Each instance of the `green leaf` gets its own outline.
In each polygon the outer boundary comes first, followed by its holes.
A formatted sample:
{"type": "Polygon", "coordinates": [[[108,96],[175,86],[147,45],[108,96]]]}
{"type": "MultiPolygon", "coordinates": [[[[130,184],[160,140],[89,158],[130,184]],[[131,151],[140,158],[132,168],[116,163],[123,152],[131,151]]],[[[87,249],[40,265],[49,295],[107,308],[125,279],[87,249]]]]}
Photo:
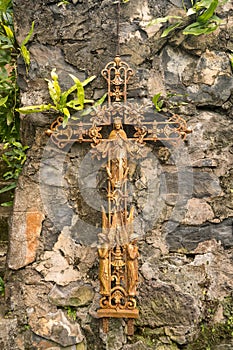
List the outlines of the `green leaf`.
{"type": "Polygon", "coordinates": [[[232,69],[233,69],[233,54],[229,54],[230,61],[232,69]]]}
{"type": "Polygon", "coordinates": [[[4,207],[8,207],[13,206],[13,201],[9,201],[7,202],[1,203],[1,206],[4,207]]]}
{"type": "Polygon", "coordinates": [[[90,83],[92,81],[96,78],[95,74],[94,76],[92,76],[83,81],[82,84],[83,87],[90,83]]]}
{"type": "Polygon", "coordinates": [[[71,107],[73,109],[77,111],[83,110],[83,106],[79,105],[75,106],[75,105],[71,107]]]}
{"type": "Polygon", "coordinates": [[[0,189],[0,194],[4,193],[13,189],[16,188],[16,183],[15,182],[13,183],[3,187],[4,188],[0,189]]]}
{"type": "Polygon", "coordinates": [[[31,28],[28,34],[21,44],[21,48],[20,46],[21,49],[23,45],[24,47],[28,42],[30,39],[32,35],[34,30],[34,26],[35,22],[33,20],[31,27],[31,28]]]}
{"type": "Polygon", "coordinates": [[[51,104],[43,104],[39,105],[36,105],[21,107],[15,110],[18,111],[20,113],[24,114],[28,114],[41,112],[49,110],[52,108],[51,104]]]}
{"type": "Polygon", "coordinates": [[[14,35],[10,27],[5,25],[3,25],[3,27],[5,31],[8,38],[12,41],[13,38],[14,40],[14,35]]]}
{"type": "Polygon", "coordinates": [[[58,76],[56,72],[56,68],[53,68],[50,74],[53,81],[58,81],[58,76]]]}
{"type": "Polygon", "coordinates": [[[194,5],[193,8],[194,8],[198,11],[203,9],[206,8],[206,9],[210,7],[213,1],[216,1],[214,0],[199,0],[201,1],[197,1],[194,5]]]}
{"type": "Polygon", "coordinates": [[[65,128],[68,122],[69,117],[65,115],[64,116],[62,125],[64,129],[65,128]]]}
{"type": "Polygon", "coordinates": [[[26,47],[27,46],[22,45],[20,49],[22,56],[26,65],[29,66],[30,64],[30,53],[26,47]]]}
{"type": "Polygon", "coordinates": [[[48,79],[44,79],[47,81],[48,85],[49,93],[52,100],[55,105],[56,110],[59,110],[60,105],[61,93],[61,89],[58,80],[58,75],[55,73],[56,69],[54,68],[51,73],[52,81],[48,79]]]}
{"type": "Polygon", "coordinates": [[[87,104],[93,103],[95,101],[91,99],[84,99],[84,103],[87,104]]]}
{"type": "Polygon", "coordinates": [[[182,19],[182,17],[178,16],[167,16],[165,17],[157,18],[153,20],[150,22],[149,22],[148,26],[150,26],[161,23],[165,23],[169,21],[171,19],[182,19]]]}
{"type": "Polygon", "coordinates": [[[64,0],[60,1],[57,5],[59,8],[61,6],[70,4],[69,1],[64,0]]]}
{"type": "Polygon", "coordinates": [[[206,23],[213,15],[217,6],[218,6],[218,0],[212,0],[212,2],[208,8],[208,9],[203,12],[204,13],[199,16],[198,15],[197,21],[202,23],[206,23]]]}
{"type": "MultiPolygon", "coordinates": [[[[29,147],[28,146],[24,146],[20,143],[22,142],[14,141],[12,143],[13,146],[19,149],[28,149],[29,147]]],[[[7,145],[10,146],[10,144],[7,145]]]]}
{"type": "Polygon", "coordinates": [[[184,23],[181,21],[178,22],[170,26],[164,30],[161,36],[161,37],[165,37],[172,31],[184,23]]]}
{"type": "Polygon", "coordinates": [[[69,74],[74,81],[76,85],[77,89],[77,98],[82,109],[84,108],[84,102],[85,94],[83,85],[84,81],[82,84],[78,78],[71,74],[69,74]]]}
{"type": "Polygon", "coordinates": [[[64,108],[62,109],[62,113],[63,113],[66,118],[67,116],[67,121],[70,116],[70,113],[68,109],[69,108],[64,108]]]}
{"type": "Polygon", "coordinates": [[[67,103],[66,106],[71,107],[69,108],[74,108],[78,106],[80,106],[80,104],[79,100],[75,99],[77,100],[72,100],[67,103]]]}
{"type": "Polygon", "coordinates": [[[6,12],[8,7],[12,0],[1,0],[0,5],[0,11],[5,12],[6,12]]]}
{"type": "Polygon", "coordinates": [[[211,23],[216,22],[214,23],[221,24],[222,23],[222,19],[217,16],[218,15],[213,15],[210,20],[209,22],[211,23]]]}
{"type": "Polygon", "coordinates": [[[164,101],[163,100],[159,101],[159,99],[161,95],[161,93],[157,93],[159,94],[154,95],[152,99],[152,101],[157,111],[160,112],[162,109],[161,108],[163,104],[164,101]]]}
{"type": "Polygon", "coordinates": [[[0,293],[3,297],[5,293],[5,286],[4,281],[0,276],[0,293]]]}
{"type": "Polygon", "coordinates": [[[0,106],[4,106],[8,99],[8,96],[1,98],[0,99],[0,106]]]}
{"type": "Polygon", "coordinates": [[[198,22],[195,22],[185,28],[183,31],[183,34],[186,35],[190,34],[196,36],[204,34],[208,34],[214,31],[218,26],[217,24],[213,22],[214,23],[210,23],[207,25],[202,25],[198,22]]]}
{"type": "Polygon", "coordinates": [[[95,102],[93,106],[85,109],[83,111],[81,114],[81,116],[83,116],[87,115],[91,113],[91,110],[92,112],[94,108],[100,105],[102,105],[105,100],[107,96],[107,93],[105,93],[100,99],[95,102]]]}
{"type": "Polygon", "coordinates": [[[14,120],[14,112],[13,114],[12,110],[9,110],[6,115],[6,119],[8,127],[14,120]]]}
{"type": "Polygon", "coordinates": [[[53,87],[55,92],[54,97],[55,95],[55,101],[54,101],[57,108],[59,107],[61,95],[61,89],[58,81],[57,79],[53,81],[53,87]]]}
{"type": "Polygon", "coordinates": [[[94,103],[94,107],[101,105],[102,105],[105,100],[107,96],[107,93],[105,93],[101,98],[94,103]]]}
{"type": "Polygon", "coordinates": [[[154,95],[152,99],[152,101],[155,106],[157,106],[157,104],[158,100],[161,95],[161,93],[157,93],[159,94],[154,95]]]}
{"type": "Polygon", "coordinates": [[[55,105],[57,104],[57,99],[56,92],[54,88],[53,82],[51,80],[47,79],[44,79],[47,81],[49,93],[52,100],[55,105]]]}

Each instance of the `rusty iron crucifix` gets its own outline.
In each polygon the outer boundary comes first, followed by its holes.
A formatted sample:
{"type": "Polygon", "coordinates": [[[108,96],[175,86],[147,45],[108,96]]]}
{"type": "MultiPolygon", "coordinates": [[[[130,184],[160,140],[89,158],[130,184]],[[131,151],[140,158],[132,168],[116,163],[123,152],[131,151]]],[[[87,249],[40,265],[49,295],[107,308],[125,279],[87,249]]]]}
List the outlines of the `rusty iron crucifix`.
{"type": "Polygon", "coordinates": [[[127,183],[129,179],[129,158],[145,157],[145,141],[165,141],[176,143],[185,138],[189,132],[185,121],[177,115],[173,115],[164,121],[153,120],[148,122],[144,121],[144,107],[134,103],[127,103],[127,85],[130,78],[134,73],[127,63],[123,62],[117,55],[114,60],[107,64],[101,73],[108,83],[108,105],[96,108],[91,114],[90,123],[80,121],[71,122],[66,128],[62,128],[62,118],[60,117],[53,123],[47,133],[51,136],[52,142],[62,149],[69,144],[91,142],[93,157],[106,160],[105,169],[107,180],[107,207],[102,209],[102,231],[98,236],[99,273],[100,289],[100,307],[97,312],[99,318],[103,319],[103,331],[108,333],[108,318],[127,318],[127,333],[131,336],[134,332],[134,320],[140,315],[136,305],[136,300],[138,277],[138,248],[134,233],[134,208],[128,201],[127,183]],[[101,133],[105,126],[110,127],[111,131],[105,139],[101,133]],[[125,130],[129,124],[134,131],[128,136],[125,130]]]}

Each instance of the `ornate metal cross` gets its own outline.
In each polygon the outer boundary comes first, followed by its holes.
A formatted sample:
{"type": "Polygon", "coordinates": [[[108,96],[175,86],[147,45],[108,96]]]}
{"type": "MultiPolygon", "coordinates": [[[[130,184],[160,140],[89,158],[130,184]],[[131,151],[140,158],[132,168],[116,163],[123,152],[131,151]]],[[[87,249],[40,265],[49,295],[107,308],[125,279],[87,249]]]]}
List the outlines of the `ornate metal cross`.
{"type": "Polygon", "coordinates": [[[176,143],[185,138],[189,131],[184,120],[177,115],[173,115],[164,121],[153,120],[149,121],[144,121],[144,106],[127,102],[127,84],[133,73],[132,69],[116,55],[114,60],[106,65],[102,73],[108,84],[108,106],[98,107],[91,114],[90,123],[76,122],[70,123],[66,128],[62,128],[62,118],[60,117],[52,124],[50,129],[47,133],[51,136],[52,141],[60,148],[64,148],[67,144],[87,142],[91,142],[93,157],[106,160],[105,168],[107,179],[107,208],[102,208],[102,231],[98,236],[99,271],[100,291],[100,307],[96,314],[103,319],[103,331],[108,332],[108,318],[127,318],[128,335],[134,334],[134,319],[139,317],[139,312],[136,306],[136,291],[138,279],[138,260],[139,256],[137,242],[134,236],[134,208],[128,201],[127,183],[129,179],[129,168],[128,159],[144,157],[147,151],[144,146],[146,141],[167,141],[176,143]],[[105,139],[101,133],[104,127],[108,127],[112,129],[105,139]],[[125,129],[130,125],[133,130],[127,135],[125,129]]]}

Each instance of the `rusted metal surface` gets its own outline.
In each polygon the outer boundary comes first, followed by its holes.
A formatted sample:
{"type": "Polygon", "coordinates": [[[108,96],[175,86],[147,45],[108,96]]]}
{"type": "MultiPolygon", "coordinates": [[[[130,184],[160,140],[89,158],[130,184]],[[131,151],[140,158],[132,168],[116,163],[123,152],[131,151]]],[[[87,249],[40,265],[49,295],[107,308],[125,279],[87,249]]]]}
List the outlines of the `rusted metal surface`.
{"type": "Polygon", "coordinates": [[[107,180],[107,208],[102,208],[102,230],[98,237],[99,272],[100,290],[101,297],[99,310],[97,312],[98,316],[103,319],[103,331],[108,333],[108,318],[127,318],[128,335],[132,335],[134,331],[133,319],[138,318],[139,314],[136,301],[138,277],[138,259],[139,255],[137,243],[134,237],[134,207],[129,203],[127,186],[129,179],[129,173],[128,158],[145,156],[145,141],[165,141],[176,144],[185,139],[189,131],[185,122],[182,118],[175,114],[164,120],[152,118],[152,120],[147,121],[144,115],[146,106],[133,103],[127,103],[127,84],[133,73],[131,68],[117,56],[114,60],[107,64],[101,73],[108,83],[108,106],[100,106],[92,111],[88,122],[77,121],[73,120],[63,129],[62,124],[62,117],[58,118],[47,132],[51,139],[60,149],[69,144],[87,142],[91,143],[91,152],[93,157],[105,160],[105,168],[107,180]],[[128,136],[125,130],[127,125],[131,125],[135,131],[128,136]],[[111,126],[111,131],[103,138],[103,128],[111,126]]]}
{"type": "Polygon", "coordinates": [[[114,60],[114,61],[109,62],[101,72],[103,76],[106,80],[108,85],[108,102],[110,105],[113,101],[118,102],[126,102],[127,98],[127,85],[130,78],[134,73],[133,71],[126,62],[122,61],[121,60],[120,56],[117,55],[114,60]]]}
{"type": "Polygon", "coordinates": [[[186,139],[187,134],[191,132],[187,127],[186,121],[176,114],[175,114],[164,120],[160,120],[146,121],[143,115],[143,106],[138,106],[138,104],[126,104],[122,105],[118,103],[113,103],[108,107],[104,106],[98,108],[94,111],[91,114],[90,122],[86,122],[71,120],[67,126],[63,129],[62,122],[62,117],[57,118],[57,119],[46,132],[48,136],[51,136],[51,140],[60,148],[64,148],[66,145],[75,143],[90,142],[95,146],[101,142],[107,142],[102,137],[101,131],[104,126],[112,126],[115,118],[118,117],[121,119],[121,123],[125,126],[130,125],[134,127],[135,131],[134,135],[127,139],[134,142],[142,143],[146,141],[164,141],[174,145],[186,139]]]}

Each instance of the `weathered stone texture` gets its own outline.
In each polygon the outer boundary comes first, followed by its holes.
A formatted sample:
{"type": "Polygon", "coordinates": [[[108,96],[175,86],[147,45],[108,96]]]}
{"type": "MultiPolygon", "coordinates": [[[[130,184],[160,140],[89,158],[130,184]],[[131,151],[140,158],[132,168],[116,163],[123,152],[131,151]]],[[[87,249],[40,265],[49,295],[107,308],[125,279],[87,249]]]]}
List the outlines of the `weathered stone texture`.
{"type": "MultiPolygon", "coordinates": [[[[148,155],[139,162],[133,161],[130,165],[130,197],[135,207],[135,231],[140,251],[139,301],[140,317],[136,322],[134,338],[125,335],[125,320],[111,320],[109,334],[105,335],[99,328],[100,323],[97,317],[99,294],[97,247],[97,236],[101,229],[100,206],[104,197],[104,170],[90,158],[88,145],[74,145],[69,149],[59,150],[52,145],[44,132],[57,116],[49,113],[22,116],[22,140],[31,146],[26,164],[17,186],[11,225],[6,290],[7,307],[17,320],[6,321],[0,329],[0,338],[7,350],[35,349],[98,350],[204,350],[193,343],[200,335],[201,325],[230,322],[224,312],[224,300],[232,294],[233,200],[233,146],[232,142],[233,80],[228,53],[232,48],[232,15],[230,1],[221,6],[221,17],[225,20],[219,29],[207,36],[184,36],[179,30],[167,38],[161,38],[163,23],[148,27],[149,22],[156,17],[184,14],[181,1],[131,0],[121,6],[120,52],[136,73],[129,85],[128,99],[140,103],[150,101],[154,94],[161,93],[165,102],[164,107],[170,104],[174,111],[186,119],[192,132],[177,150],[165,144],[149,145],[148,155]],[[15,341],[2,337],[7,327],[15,341]],[[169,92],[175,95],[169,100],[169,92]]],[[[116,3],[106,0],[70,1],[70,4],[59,6],[56,1],[42,0],[36,1],[14,0],[16,36],[19,43],[24,39],[35,19],[34,34],[28,46],[31,54],[31,65],[27,75],[21,58],[18,65],[18,81],[21,91],[21,101],[23,105],[47,103],[49,98],[45,79],[49,79],[51,70],[56,68],[63,89],[69,88],[73,82],[69,74],[77,76],[81,81],[92,75],[98,76],[86,89],[88,98],[99,99],[106,90],[106,84],[100,73],[107,62],[113,59],[116,51],[116,3]]],[[[211,350],[231,349],[232,342],[218,339],[211,350]]]]}
{"type": "Polygon", "coordinates": [[[15,207],[19,207],[12,219],[10,234],[10,248],[8,256],[8,264],[11,269],[18,269],[29,264],[35,260],[42,226],[42,222],[45,216],[42,208],[42,204],[40,199],[39,186],[29,180],[24,182],[22,177],[18,185],[18,191],[16,191],[15,200],[15,207]],[[24,210],[20,210],[21,204],[23,202],[25,203],[24,210]]]}
{"type": "Polygon", "coordinates": [[[94,291],[91,285],[85,284],[78,282],[76,282],[72,284],[71,283],[66,287],[59,287],[55,285],[53,289],[50,291],[49,296],[49,300],[54,304],[60,306],[74,306],[78,307],[81,306],[85,306],[91,303],[93,299],[94,295],[94,291]]]}
{"type": "Polygon", "coordinates": [[[35,310],[35,315],[30,317],[30,325],[35,333],[40,336],[56,342],[63,347],[65,347],[81,343],[83,341],[84,337],[81,331],[79,324],[71,321],[66,316],[63,311],[59,310],[55,313],[49,312],[46,314],[42,315],[38,318],[37,310],[35,310]]]}

